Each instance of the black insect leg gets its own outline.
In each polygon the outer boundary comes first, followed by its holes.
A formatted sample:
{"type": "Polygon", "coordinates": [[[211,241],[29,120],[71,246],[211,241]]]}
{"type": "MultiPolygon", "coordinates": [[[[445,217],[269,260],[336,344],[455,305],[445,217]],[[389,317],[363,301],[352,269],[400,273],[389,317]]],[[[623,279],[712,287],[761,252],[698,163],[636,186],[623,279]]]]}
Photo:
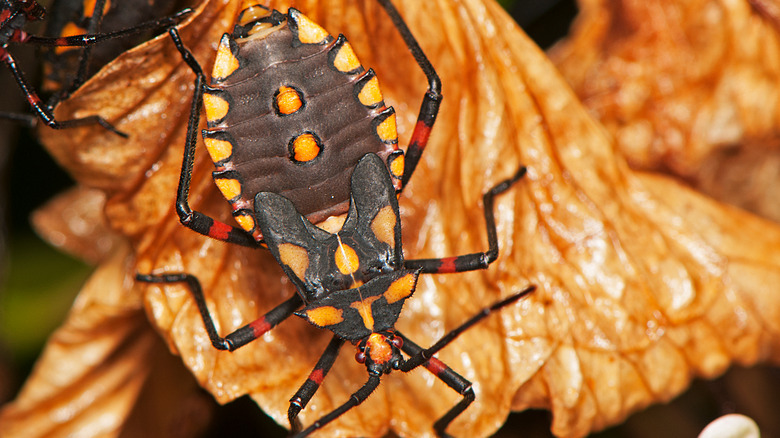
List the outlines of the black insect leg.
{"type": "MultiPolygon", "coordinates": [[[[51,37],[29,36],[18,42],[50,47],[64,46],[69,47],[85,47],[85,51],[80,60],[79,70],[74,81],[60,98],[50,103],[50,107],[67,97],[70,93],[82,85],[86,78],[89,59],[88,49],[93,45],[111,39],[121,38],[149,30],[171,28],[182,21],[194,11],[190,8],[186,8],[170,16],[155,20],[144,22],[135,26],[108,33],[91,32],[84,34],[65,37],[51,37]]],[[[101,19],[100,3],[106,0],[97,0],[90,24],[90,30],[97,29],[101,19]]]]}
{"type": "Polygon", "coordinates": [[[494,312],[521,299],[534,291],[536,286],[532,285],[520,292],[510,296],[485,308],[462,324],[446,334],[430,348],[424,350],[401,333],[396,332],[403,340],[402,350],[411,357],[400,366],[401,371],[408,372],[422,365],[450,387],[463,396],[462,400],[435,423],[434,428],[438,436],[448,436],[445,430],[452,421],[473,402],[475,396],[470,382],[455,372],[450,367],[432,356],[445,347],[462,333],[494,312]]]}
{"type": "Polygon", "coordinates": [[[329,423],[345,413],[352,408],[359,405],[366,400],[371,393],[377,388],[380,382],[380,376],[369,374],[369,378],[365,384],[353,394],[348,401],[328,414],[322,417],[303,431],[293,436],[297,438],[305,437],[329,423]]]}
{"type": "Polygon", "coordinates": [[[443,258],[408,260],[404,262],[405,269],[422,269],[422,273],[450,273],[484,269],[498,257],[499,248],[494,214],[493,209],[495,196],[504,192],[525,175],[526,167],[520,167],[514,176],[499,183],[483,195],[483,203],[489,249],[485,252],[443,258]]]}
{"type": "Polygon", "coordinates": [[[401,191],[407,185],[416,167],[427,144],[430,133],[436,119],[442,99],[440,78],[401,16],[390,0],[377,0],[386,11],[421,69],[426,76],[428,83],[428,89],[423,99],[415,128],[405,155],[404,171],[401,182],[401,191]]]}
{"type": "Polygon", "coordinates": [[[97,124],[106,129],[124,138],[127,138],[127,134],[121,132],[100,116],[95,115],[86,117],[62,121],[56,120],[51,111],[41,100],[35,91],[27,82],[22,72],[18,67],[12,55],[4,49],[0,49],[0,59],[11,71],[19,87],[30,105],[40,120],[48,126],[54,129],[62,129],[93,124],[97,124]]]}
{"type": "Polygon", "coordinates": [[[304,408],[315,394],[324,378],[330,370],[338,355],[338,353],[345,341],[338,336],[334,336],[307,379],[304,383],[290,400],[290,406],[288,412],[288,419],[293,431],[300,430],[300,421],[296,418],[300,411],[304,408]]]}
{"type": "MultiPolygon", "coordinates": [[[[33,88],[28,83],[13,57],[5,48],[0,48],[0,59],[11,71],[18,85],[37,116],[43,123],[54,129],[63,129],[93,124],[97,124],[106,129],[126,139],[128,135],[118,130],[106,120],[97,115],[62,121],[56,120],[52,114],[51,109],[57,101],[52,102],[52,106],[44,104],[33,88]]],[[[100,34],[89,34],[66,37],[52,37],[26,36],[13,42],[46,46],[65,46],[86,47],[108,39],[117,38],[154,28],[167,28],[175,25],[193,11],[187,8],[172,16],[163,19],[147,22],[134,27],[110,33],[100,34]]],[[[15,115],[3,118],[18,119],[15,115]]],[[[26,122],[30,119],[22,119],[26,122]]]]}
{"type": "Polygon", "coordinates": [[[4,111],[0,111],[0,119],[5,120],[12,121],[25,126],[25,127],[32,128],[36,126],[38,119],[36,115],[31,114],[10,112],[4,111]]]}
{"type": "MultiPolygon", "coordinates": [[[[440,437],[450,436],[445,431],[449,424],[474,401],[475,397],[471,382],[463,377],[437,358],[433,357],[421,364],[439,379],[463,397],[460,401],[443,416],[435,422],[434,427],[436,434],[440,437]]],[[[424,350],[405,336],[397,333],[404,341],[402,348],[403,351],[412,357],[422,356],[424,350]]],[[[402,371],[407,371],[406,367],[402,367],[402,371]]]]}
{"type": "Polygon", "coordinates": [[[154,29],[169,29],[176,25],[188,16],[194,11],[190,8],[186,8],[170,16],[156,20],[148,21],[135,26],[113,32],[90,34],[75,35],[66,37],[52,37],[28,36],[23,40],[17,42],[47,46],[61,46],[84,47],[96,44],[106,40],[125,37],[141,32],[154,29]]]}
{"type": "MultiPolygon", "coordinates": [[[[49,102],[49,106],[53,108],[56,103],[65,99],[77,89],[86,81],[90,59],[91,57],[92,45],[85,46],[80,55],[78,69],[76,75],[70,84],[52,97],[49,102]]],[[[95,34],[99,33],[107,0],[95,0],[92,13],[86,32],[88,34],[95,34]]]]}
{"type": "Polygon", "coordinates": [[[255,248],[260,244],[251,235],[241,228],[226,224],[197,211],[193,211],[189,205],[188,196],[191,183],[197,140],[197,130],[199,123],[206,77],[200,65],[189,50],[185,47],[176,28],[171,28],[168,32],[183,59],[195,74],[196,78],[194,84],[195,89],[191,105],[181,171],[177,194],[176,208],[181,222],[184,226],[200,234],[222,241],[255,248]]]}
{"type": "Polygon", "coordinates": [[[177,273],[175,274],[153,275],[137,274],[136,279],[143,282],[154,283],[186,283],[195,301],[211,342],[216,349],[232,351],[258,338],[287,318],[292,315],[294,311],[302,306],[303,302],[298,293],[256,320],[240,328],[224,337],[220,337],[216,330],[214,322],[207,307],[201,285],[195,276],[185,273],[177,273]]]}

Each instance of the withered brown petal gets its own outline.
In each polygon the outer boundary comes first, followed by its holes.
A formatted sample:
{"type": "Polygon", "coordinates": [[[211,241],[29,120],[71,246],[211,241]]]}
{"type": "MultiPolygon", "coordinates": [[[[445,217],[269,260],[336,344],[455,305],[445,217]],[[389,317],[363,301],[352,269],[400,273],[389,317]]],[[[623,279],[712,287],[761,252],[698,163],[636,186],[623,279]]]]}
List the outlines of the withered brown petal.
{"type": "Polygon", "coordinates": [[[104,216],[104,210],[106,197],[103,191],[82,186],[77,186],[58,196],[33,213],[31,220],[36,231],[44,239],[52,245],[74,256],[82,259],[92,264],[96,264],[106,258],[120,243],[121,238],[115,234],[108,228],[104,216]]]}
{"type": "Polygon", "coordinates": [[[127,245],[118,248],[98,269],[83,288],[66,321],[50,338],[43,354],[16,400],[0,409],[0,435],[12,437],[116,436],[121,429],[153,365],[148,357],[158,342],[143,313],[141,297],[138,291],[127,287],[132,283],[129,277],[132,264],[132,255],[127,245]]]}
{"type": "Polygon", "coordinates": [[[588,108],[612,134],[620,151],[634,167],[646,169],[667,169],[686,177],[695,177],[703,160],[722,149],[748,146],[763,150],[777,141],[777,122],[780,117],[780,89],[777,85],[780,74],[780,23],[776,2],[759,0],[729,2],[717,0],[653,1],[648,2],[583,0],[579,2],[580,13],[569,37],[550,51],[550,56],[588,108]]]}
{"type": "MultiPolygon", "coordinates": [[[[449,429],[465,436],[484,436],[498,429],[511,408],[544,407],[553,410],[553,433],[575,437],[614,423],[647,404],[668,399],[683,390],[693,375],[714,376],[735,360],[745,364],[778,359],[778,297],[769,288],[780,280],[780,231],[777,226],[713,202],[665,178],[629,170],[602,127],[589,116],[551,64],[492,0],[395,1],[443,79],[445,102],[421,166],[401,198],[407,258],[445,256],[482,250],[486,247],[480,197],[490,186],[512,174],[521,163],[529,166],[528,177],[496,201],[501,257],[487,271],[447,276],[424,276],[398,322],[398,329],[422,345],[428,345],[483,307],[534,282],[540,288],[533,296],[473,327],[438,356],[473,383],[478,398],[449,429]]],[[[120,98],[113,123],[133,136],[132,141],[106,143],[103,134],[86,133],[79,144],[48,135],[48,144],[81,182],[108,190],[107,212],[112,226],[134,240],[139,263],[126,272],[189,272],[198,274],[220,332],[225,334],[250,321],[295,293],[267,252],[236,248],[198,236],[178,224],[172,207],[183,142],[182,124],[188,109],[188,74],[167,40],[159,40],[118,60],[119,66],[142,66],[154,80],[109,67],[74,98],[84,111],[96,111],[116,89],[101,87],[120,81],[129,97],[120,98]],[[102,167],[97,153],[102,149],[112,163],[102,167]],[[136,112],[136,102],[152,105],[136,112]]],[[[201,383],[222,403],[248,392],[269,415],[285,425],[288,400],[308,374],[330,337],[297,319],[287,321],[257,341],[231,354],[212,349],[190,295],[180,286],[146,286],[143,300],[154,325],[201,383]]],[[[364,64],[377,70],[387,101],[397,107],[400,139],[408,138],[426,82],[394,29],[374,2],[309,0],[294,3],[332,33],[346,33],[364,64]]],[[[335,436],[381,436],[390,428],[405,436],[430,435],[433,421],[455,404],[460,397],[424,370],[390,375],[365,403],[332,423],[322,433],[335,436]]],[[[306,425],[345,401],[367,378],[346,347],[331,373],[301,416],[306,425]]],[[[213,59],[213,44],[230,26],[238,5],[213,1],[181,30],[185,42],[205,66],[213,59]]],[[[191,197],[193,207],[229,222],[227,205],[209,180],[210,164],[202,147],[197,158],[191,197]]]]}

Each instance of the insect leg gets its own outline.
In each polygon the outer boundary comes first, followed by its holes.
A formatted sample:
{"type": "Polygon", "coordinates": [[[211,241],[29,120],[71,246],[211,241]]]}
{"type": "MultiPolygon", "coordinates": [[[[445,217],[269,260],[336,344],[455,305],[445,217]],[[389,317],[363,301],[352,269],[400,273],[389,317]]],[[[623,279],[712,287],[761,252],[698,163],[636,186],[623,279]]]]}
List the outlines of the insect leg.
{"type": "Polygon", "coordinates": [[[403,263],[406,269],[422,269],[422,273],[450,273],[484,269],[498,257],[499,248],[494,214],[493,209],[495,196],[504,192],[525,175],[526,167],[520,167],[512,177],[497,184],[483,196],[484,213],[489,247],[488,251],[444,258],[407,260],[403,263]]]}
{"type": "Polygon", "coordinates": [[[297,420],[297,415],[307,404],[315,394],[324,378],[330,370],[338,355],[338,353],[345,341],[341,338],[334,335],[330,342],[307,379],[304,383],[290,400],[290,406],[288,412],[288,417],[292,430],[300,430],[300,421],[297,420]]]}
{"type": "Polygon", "coordinates": [[[199,281],[194,275],[183,273],[155,275],[136,274],[136,279],[143,282],[154,283],[186,283],[195,301],[211,342],[216,349],[232,351],[258,338],[290,316],[304,303],[298,294],[285,301],[256,320],[240,328],[224,337],[220,337],[216,330],[214,322],[207,307],[205,298],[199,281]]]}

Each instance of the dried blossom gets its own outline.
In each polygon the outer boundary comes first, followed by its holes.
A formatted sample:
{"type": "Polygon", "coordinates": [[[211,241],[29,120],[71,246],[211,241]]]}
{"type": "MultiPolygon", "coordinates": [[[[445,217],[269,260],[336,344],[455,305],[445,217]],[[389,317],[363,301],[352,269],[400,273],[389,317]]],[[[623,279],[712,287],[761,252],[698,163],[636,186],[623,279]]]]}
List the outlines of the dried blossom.
{"type": "MultiPolygon", "coordinates": [[[[777,362],[780,357],[780,304],[773,288],[780,280],[780,227],[707,198],[664,176],[630,170],[607,131],[589,114],[552,65],[493,0],[395,0],[443,80],[445,101],[421,165],[401,199],[406,257],[434,257],[482,250],[486,245],[480,207],[480,194],[524,162],[530,170],[525,180],[496,200],[501,256],[487,271],[447,276],[425,276],[405,308],[397,328],[425,346],[481,308],[531,283],[540,286],[533,296],[479,324],[438,355],[474,383],[477,400],[449,429],[461,436],[485,436],[498,429],[510,411],[538,407],[552,410],[555,435],[580,436],[618,422],[642,407],[672,398],[686,387],[693,376],[715,377],[733,363],[777,362]]],[[[249,322],[295,292],[268,252],[233,247],[204,238],[178,225],[173,206],[193,77],[165,36],[117,59],[58,109],[60,115],[99,112],[132,137],[126,142],[98,129],[81,129],[68,134],[41,132],[49,149],[82,185],[105,191],[107,224],[127,240],[98,269],[19,398],[0,411],[0,435],[39,424],[40,436],[104,423],[84,420],[112,418],[112,427],[82,436],[117,435],[144,379],[158,364],[146,318],[198,381],[221,403],[249,393],[263,410],[284,425],[289,398],[304,380],[330,337],[297,319],[288,320],[259,340],[232,353],[214,351],[186,288],[152,287],[132,282],[135,271],[184,271],[198,274],[222,334],[249,322]],[[78,393],[78,387],[104,388],[99,379],[116,374],[112,404],[78,393]],[[76,343],[67,339],[74,326],[83,328],[76,343]],[[58,371],[65,360],[74,372],[58,371]]],[[[381,9],[370,0],[308,0],[293,3],[332,33],[346,33],[363,63],[377,70],[387,101],[397,107],[400,139],[408,138],[426,82],[381,9]]],[[[391,430],[403,436],[430,436],[433,422],[458,400],[458,396],[427,372],[390,374],[366,402],[323,429],[326,436],[381,436],[391,430]]],[[[237,2],[205,1],[180,34],[202,64],[212,62],[214,42],[230,27],[239,6],[237,2]]],[[[366,377],[347,348],[301,417],[305,425],[345,401],[366,377]]],[[[210,179],[211,164],[202,147],[196,165],[191,197],[192,207],[229,222],[229,209],[210,179]]],[[[271,6],[283,9],[287,3],[272,0],[271,6]]]]}

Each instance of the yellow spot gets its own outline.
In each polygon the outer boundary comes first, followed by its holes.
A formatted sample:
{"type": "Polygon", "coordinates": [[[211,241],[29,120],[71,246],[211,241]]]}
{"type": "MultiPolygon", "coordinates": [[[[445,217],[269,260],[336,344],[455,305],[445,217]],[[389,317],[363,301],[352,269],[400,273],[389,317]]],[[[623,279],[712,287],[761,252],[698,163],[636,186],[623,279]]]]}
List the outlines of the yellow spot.
{"type": "Polygon", "coordinates": [[[298,29],[298,38],[301,43],[308,44],[318,44],[324,42],[329,35],[327,31],[307,17],[296,10],[290,9],[290,17],[297,23],[298,29]]]}
{"type": "MultiPolygon", "coordinates": [[[[84,12],[83,13],[84,18],[88,19],[92,17],[97,1],[95,0],[86,0],[83,5],[84,12]]],[[[105,16],[108,10],[110,10],[111,4],[110,0],[106,0],[105,5],[104,3],[103,11],[101,11],[101,16],[105,16]]]]}
{"type": "Polygon", "coordinates": [[[392,304],[398,301],[406,298],[410,296],[414,290],[416,285],[416,276],[413,274],[408,274],[394,281],[383,294],[388,304],[392,304]]]}
{"type": "Polygon", "coordinates": [[[324,306],[305,311],[308,319],[317,326],[323,327],[337,324],[343,321],[342,310],[331,306],[324,306]]]}
{"type": "Polygon", "coordinates": [[[291,114],[297,111],[303,106],[303,102],[298,91],[290,87],[282,86],[279,89],[276,95],[276,103],[280,113],[286,115],[291,114]]]}
{"type": "Polygon", "coordinates": [[[382,102],[383,98],[379,85],[378,80],[376,76],[371,78],[371,79],[364,83],[363,87],[358,95],[359,100],[364,106],[371,107],[378,105],[382,102]]]}
{"type": "Polygon", "coordinates": [[[396,117],[394,113],[392,113],[384,120],[377,126],[377,133],[382,141],[386,143],[389,143],[397,141],[396,121],[396,117]]]}
{"type": "Polygon", "coordinates": [[[233,145],[229,141],[212,138],[203,138],[208,152],[211,157],[212,161],[216,163],[222,161],[231,157],[233,145]]]}
{"type": "Polygon", "coordinates": [[[390,164],[389,168],[392,174],[396,178],[401,178],[403,175],[405,164],[405,155],[398,155],[390,164]]]}
{"type": "Polygon", "coordinates": [[[249,232],[253,230],[255,226],[254,220],[250,214],[246,214],[235,215],[235,219],[241,228],[249,232]]]}
{"type": "Polygon", "coordinates": [[[228,34],[224,34],[220,42],[212,73],[213,80],[218,81],[223,80],[233,73],[239,66],[239,61],[233,54],[230,47],[230,38],[228,34]]]}
{"type": "MultiPolygon", "coordinates": [[[[86,29],[82,28],[71,22],[67,22],[64,26],[60,35],[62,37],[68,37],[77,35],[81,35],[87,33],[86,29]]],[[[79,47],[69,46],[56,46],[54,49],[55,54],[59,55],[71,50],[75,50],[79,47]]]]}
{"type": "Polygon", "coordinates": [[[292,157],[295,162],[307,162],[312,160],[318,156],[321,150],[314,135],[310,133],[306,133],[294,138],[292,146],[292,157]]]}
{"type": "Polygon", "coordinates": [[[357,271],[360,263],[356,253],[352,248],[345,244],[341,243],[335,253],[335,261],[337,269],[344,275],[350,275],[357,271]]]}
{"type": "Polygon", "coordinates": [[[396,216],[391,206],[388,205],[382,208],[373,219],[370,226],[373,232],[379,240],[393,247],[395,244],[395,234],[396,216]]]}
{"type": "Polygon", "coordinates": [[[385,336],[377,333],[372,333],[366,343],[367,347],[368,353],[374,363],[381,364],[387,363],[392,357],[392,349],[385,340],[385,336]]]}
{"type": "Polygon", "coordinates": [[[345,42],[339,49],[334,59],[334,67],[341,72],[345,73],[356,70],[362,66],[349,42],[345,42]]]}
{"type": "Polygon", "coordinates": [[[221,178],[219,179],[215,179],[215,183],[223,195],[227,200],[231,200],[237,197],[241,194],[241,186],[239,181],[235,179],[225,178],[221,178]]]}
{"type": "Polygon", "coordinates": [[[210,122],[216,122],[222,119],[227,115],[229,108],[229,103],[222,98],[214,94],[205,93],[203,96],[203,101],[207,119],[210,122]]]}
{"type": "Polygon", "coordinates": [[[360,315],[363,320],[364,325],[368,330],[373,331],[374,329],[374,320],[371,307],[372,303],[380,297],[376,296],[373,296],[357,302],[353,302],[350,306],[358,311],[360,315]]]}
{"type": "Polygon", "coordinates": [[[309,259],[307,251],[303,248],[293,244],[283,243],[278,246],[280,261],[291,269],[299,279],[304,280],[309,263],[309,259]]]}

